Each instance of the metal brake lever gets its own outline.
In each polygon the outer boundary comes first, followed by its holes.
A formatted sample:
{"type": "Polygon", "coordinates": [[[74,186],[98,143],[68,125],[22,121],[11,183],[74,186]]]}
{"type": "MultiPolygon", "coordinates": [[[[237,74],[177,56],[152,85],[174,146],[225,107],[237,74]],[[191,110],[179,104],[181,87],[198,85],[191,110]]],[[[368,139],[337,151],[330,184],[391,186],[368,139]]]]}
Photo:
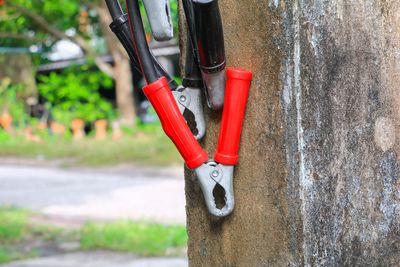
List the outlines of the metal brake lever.
{"type": "Polygon", "coordinates": [[[233,211],[234,207],[233,178],[234,165],[227,165],[219,164],[213,161],[209,161],[196,168],[195,171],[201,187],[207,208],[211,214],[217,217],[224,217],[228,215],[233,211]],[[219,208],[216,201],[214,193],[218,185],[223,188],[224,192],[224,196],[223,207],[219,208]]]}
{"type": "Polygon", "coordinates": [[[198,140],[205,136],[206,128],[203,112],[202,97],[202,89],[200,88],[179,86],[176,90],[172,91],[175,99],[178,104],[179,109],[182,115],[183,115],[186,109],[190,111],[194,116],[194,120],[196,124],[197,133],[193,136],[198,140]]]}

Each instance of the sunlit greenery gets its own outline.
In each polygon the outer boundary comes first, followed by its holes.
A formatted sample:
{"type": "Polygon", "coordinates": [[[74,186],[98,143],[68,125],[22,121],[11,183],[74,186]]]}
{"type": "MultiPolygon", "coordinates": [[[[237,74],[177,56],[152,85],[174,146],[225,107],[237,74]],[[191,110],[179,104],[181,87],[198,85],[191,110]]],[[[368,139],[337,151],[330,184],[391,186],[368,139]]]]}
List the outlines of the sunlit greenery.
{"type": "MultiPolygon", "coordinates": [[[[17,47],[28,47],[31,45],[37,45],[43,51],[49,50],[54,43],[59,40],[54,35],[27,15],[21,13],[15,5],[23,7],[32,13],[38,15],[52,27],[72,35],[79,35],[86,39],[91,39],[102,38],[101,26],[99,21],[98,12],[95,7],[100,5],[102,0],[84,0],[86,1],[70,0],[44,1],[37,0],[15,0],[11,1],[5,1],[3,5],[0,5],[0,32],[14,34],[14,37],[8,37],[0,38],[0,46],[17,47]],[[90,26],[83,28],[82,23],[90,26]]],[[[174,25],[175,33],[177,33],[178,27],[178,6],[177,1],[173,0],[171,3],[171,11],[174,25]]],[[[145,15],[142,3],[141,6],[146,31],[150,33],[150,28],[145,15]]],[[[123,8],[125,9],[125,1],[120,1],[123,8]]],[[[98,47],[96,49],[101,51],[103,49],[98,47]]],[[[101,41],[97,43],[101,45],[101,41]]]]}
{"type": "Polygon", "coordinates": [[[122,163],[131,163],[140,165],[163,166],[174,164],[179,164],[181,161],[179,155],[171,141],[165,136],[159,124],[153,125],[143,125],[133,129],[127,128],[124,135],[121,139],[111,141],[111,133],[108,139],[101,141],[97,141],[91,136],[85,139],[77,141],[72,140],[63,136],[51,135],[46,131],[40,135],[44,141],[40,143],[32,142],[22,137],[12,137],[0,129],[0,140],[1,146],[0,153],[0,157],[11,157],[54,160],[52,159],[57,159],[61,160],[66,159],[66,165],[82,165],[93,166],[116,165],[122,163]]]}
{"type": "Polygon", "coordinates": [[[43,75],[39,77],[40,82],[38,85],[40,96],[46,100],[52,116],[57,121],[67,125],[75,118],[83,119],[86,123],[91,123],[99,119],[106,119],[110,120],[115,119],[115,112],[112,104],[101,96],[99,90],[101,87],[105,89],[111,89],[113,85],[112,79],[96,69],[90,69],[90,65],[68,67],[60,74],[53,72],[47,76],[43,75]]]}
{"type": "Polygon", "coordinates": [[[27,232],[28,230],[27,219],[29,214],[26,210],[22,210],[10,209],[6,208],[1,210],[0,215],[0,237],[1,243],[9,243],[13,242],[20,241],[27,232]]]}
{"type": "Polygon", "coordinates": [[[33,222],[32,219],[36,215],[32,212],[15,208],[5,207],[0,207],[0,263],[8,262],[13,260],[39,256],[40,254],[40,244],[47,240],[57,244],[64,242],[77,242],[81,245],[76,249],[88,250],[105,249],[123,252],[128,252],[143,256],[150,256],[181,255],[187,243],[187,238],[186,227],[179,225],[165,225],[148,222],[120,221],[101,223],[89,222],[75,230],[56,227],[45,223],[33,222]]]}
{"type": "Polygon", "coordinates": [[[133,252],[141,255],[152,256],[165,255],[169,248],[174,248],[185,247],[187,242],[187,236],[185,227],[181,226],[172,226],[150,223],[140,223],[129,221],[122,221],[118,222],[101,224],[99,223],[89,223],[84,225],[80,231],[80,241],[83,249],[105,249],[128,252],[133,252]]]}
{"type": "Polygon", "coordinates": [[[10,78],[5,78],[2,80],[0,80],[0,113],[5,112],[9,113],[14,119],[14,124],[17,124],[19,126],[25,126],[29,118],[28,114],[26,112],[25,108],[24,103],[19,95],[24,92],[24,86],[17,84],[12,84],[10,78]]]}
{"type": "Polygon", "coordinates": [[[53,238],[58,231],[54,228],[49,226],[39,226],[30,224],[29,219],[32,215],[32,213],[26,210],[4,207],[0,207],[0,263],[35,256],[36,254],[35,249],[18,249],[19,245],[32,239],[32,238],[45,239],[53,238]]]}

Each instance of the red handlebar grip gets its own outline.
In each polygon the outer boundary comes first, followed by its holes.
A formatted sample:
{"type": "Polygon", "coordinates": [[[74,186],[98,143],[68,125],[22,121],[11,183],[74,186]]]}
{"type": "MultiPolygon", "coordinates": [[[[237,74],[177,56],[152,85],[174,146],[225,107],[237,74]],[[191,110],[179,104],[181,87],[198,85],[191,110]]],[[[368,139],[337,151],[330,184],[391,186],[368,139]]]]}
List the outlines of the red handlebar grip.
{"type": "Polygon", "coordinates": [[[214,158],[216,162],[226,165],[235,165],[238,161],[238,154],[241,132],[249,89],[252,78],[252,72],[245,70],[233,68],[227,68],[227,79],[223,112],[217,150],[214,158]]]}
{"type": "Polygon", "coordinates": [[[167,134],[179,151],[189,168],[193,169],[199,166],[208,160],[207,152],[202,149],[200,145],[194,137],[180,112],[176,102],[170,89],[166,78],[162,77],[156,81],[144,87],[143,90],[145,94],[153,106],[158,115],[165,133],[167,134]]]}

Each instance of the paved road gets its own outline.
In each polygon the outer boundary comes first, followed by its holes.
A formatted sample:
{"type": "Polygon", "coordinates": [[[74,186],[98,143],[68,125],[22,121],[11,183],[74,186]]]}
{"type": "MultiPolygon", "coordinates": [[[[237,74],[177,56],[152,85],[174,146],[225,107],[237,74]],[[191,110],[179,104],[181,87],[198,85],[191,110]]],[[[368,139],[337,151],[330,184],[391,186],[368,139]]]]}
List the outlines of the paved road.
{"type": "Polygon", "coordinates": [[[106,169],[61,169],[56,167],[8,165],[0,165],[0,205],[14,205],[38,211],[45,215],[69,219],[77,219],[81,220],[92,219],[108,220],[113,219],[144,219],[167,223],[185,223],[185,205],[183,171],[181,168],[162,170],[125,167],[106,169]]]}
{"type": "Polygon", "coordinates": [[[19,261],[8,264],[0,265],[0,267],[185,267],[189,265],[185,259],[173,258],[139,258],[132,255],[102,251],[96,251],[98,252],[72,253],[41,258],[30,260],[19,261]]]}

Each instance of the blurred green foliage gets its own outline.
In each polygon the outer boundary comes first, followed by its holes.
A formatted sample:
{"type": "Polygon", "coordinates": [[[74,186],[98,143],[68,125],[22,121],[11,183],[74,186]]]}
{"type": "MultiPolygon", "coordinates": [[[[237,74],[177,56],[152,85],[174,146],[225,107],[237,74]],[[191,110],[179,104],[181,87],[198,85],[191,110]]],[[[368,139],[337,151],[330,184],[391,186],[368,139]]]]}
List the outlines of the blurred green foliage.
{"type": "Polygon", "coordinates": [[[34,256],[34,251],[30,250],[23,253],[18,252],[10,248],[14,245],[24,240],[29,238],[29,236],[33,234],[37,235],[43,233],[38,229],[34,229],[28,224],[28,219],[31,213],[25,210],[5,207],[0,207],[0,263],[21,259],[34,256]]]}
{"type": "MultiPolygon", "coordinates": [[[[82,3],[81,1],[67,0],[48,1],[34,0],[11,0],[12,4],[21,6],[33,13],[38,15],[47,21],[51,23],[51,26],[63,31],[70,29],[79,29],[79,13],[82,3]]],[[[0,32],[5,32],[19,34],[30,37],[35,37],[36,41],[42,39],[46,41],[41,44],[47,46],[51,46],[56,40],[45,30],[37,25],[37,23],[26,15],[21,15],[21,13],[6,1],[4,5],[0,9],[2,13],[0,17],[0,32]]],[[[0,42],[0,46],[27,46],[31,45],[33,39],[27,38],[23,39],[7,38],[2,38],[0,42]]]]}
{"type": "Polygon", "coordinates": [[[159,256],[166,255],[168,249],[174,248],[185,247],[187,243],[187,235],[185,226],[169,225],[165,225],[153,223],[143,223],[128,221],[117,221],[119,222],[107,223],[88,223],[81,228],[80,233],[80,237],[81,247],[84,249],[107,249],[125,252],[131,252],[146,256],[159,256]]]}
{"type": "Polygon", "coordinates": [[[153,124],[139,125],[135,128],[122,128],[125,136],[120,139],[111,141],[111,136],[103,141],[98,141],[90,138],[74,141],[70,138],[63,136],[52,135],[47,131],[34,132],[41,137],[44,142],[38,143],[27,140],[22,136],[11,136],[0,129],[0,158],[5,157],[52,160],[57,160],[63,162],[64,167],[73,166],[111,166],[125,163],[149,166],[168,166],[182,163],[182,159],[172,143],[164,133],[161,124],[153,124]]]}
{"type": "Polygon", "coordinates": [[[28,228],[27,222],[28,212],[21,210],[16,210],[9,208],[0,208],[0,237],[1,243],[8,243],[13,242],[20,241],[26,233],[28,228]]]}
{"type": "Polygon", "coordinates": [[[19,126],[24,127],[30,118],[26,112],[23,98],[18,96],[23,93],[24,89],[23,85],[13,84],[11,83],[11,79],[5,78],[0,81],[0,113],[6,113],[10,114],[13,118],[13,122],[19,126]]]}
{"type": "Polygon", "coordinates": [[[5,207],[0,207],[0,264],[20,259],[36,257],[42,255],[43,245],[47,248],[51,245],[57,247],[66,242],[80,242],[80,249],[85,250],[105,249],[124,252],[131,252],[143,256],[147,256],[151,255],[158,256],[183,255],[187,242],[187,238],[186,227],[182,225],[165,225],[148,222],[118,221],[103,223],[89,222],[74,230],[59,227],[41,221],[31,220],[39,215],[30,211],[17,208],[5,207]]]}
{"type": "Polygon", "coordinates": [[[70,67],[66,69],[61,73],[52,72],[47,76],[43,75],[39,77],[39,82],[38,87],[40,95],[46,100],[51,111],[52,116],[55,121],[68,125],[75,117],[83,120],[87,123],[91,123],[99,119],[106,119],[111,120],[115,118],[116,114],[111,103],[102,97],[99,92],[100,88],[111,89],[113,85],[113,80],[103,73],[99,71],[91,69],[89,65],[83,65],[70,67]]]}
{"type": "MultiPolygon", "coordinates": [[[[4,5],[0,6],[0,32],[18,34],[29,38],[0,38],[0,46],[21,46],[26,47],[34,44],[39,45],[45,50],[52,46],[58,40],[31,18],[19,12],[13,5],[22,6],[28,10],[33,14],[37,15],[46,21],[53,27],[63,32],[70,30],[70,33],[77,34],[87,39],[95,39],[102,36],[100,22],[97,11],[94,7],[99,6],[101,0],[59,0],[51,1],[35,0],[7,0],[4,5]],[[83,30],[80,26],[80,17],[84,11],[88,16],[87,21],[91,27],[89,31],[83,30]],[[8,1],[12,2],[12,5],[8,5],[8,1]]],[[[171,12],[173,19],[175,33],[178,33],[178,7],[177,0],[171,0],[171,12]]],[[[150,27],[144,12],[143,5],[141,1],[141,8],[144,19],[145,30],[150,33],[150,27]]],[[[121,6],[125,9],[125,1],[121,0],[121,6]]]]}

